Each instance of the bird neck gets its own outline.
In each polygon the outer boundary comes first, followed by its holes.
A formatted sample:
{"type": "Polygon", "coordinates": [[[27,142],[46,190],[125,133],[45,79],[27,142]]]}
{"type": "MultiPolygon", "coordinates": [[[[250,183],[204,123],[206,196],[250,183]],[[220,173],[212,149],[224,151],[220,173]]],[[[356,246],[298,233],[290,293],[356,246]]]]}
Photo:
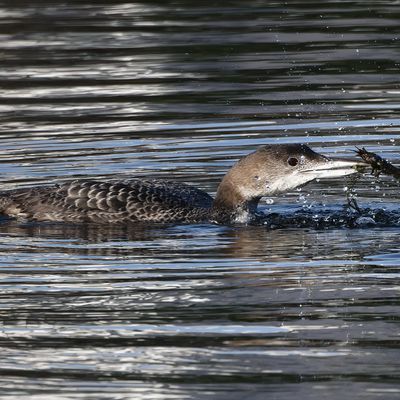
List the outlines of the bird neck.
{"type": "Polygon", "coordinates": [[[256,211],[260,198],[249,198],[245,196],[245,191],[240,183],[236,181],[232,175],[228,173],[223,179],[218,187],[216,196],[212,208],[212,219],[218,222],[239,222],[243,223],[247,222],[256,211]]]}

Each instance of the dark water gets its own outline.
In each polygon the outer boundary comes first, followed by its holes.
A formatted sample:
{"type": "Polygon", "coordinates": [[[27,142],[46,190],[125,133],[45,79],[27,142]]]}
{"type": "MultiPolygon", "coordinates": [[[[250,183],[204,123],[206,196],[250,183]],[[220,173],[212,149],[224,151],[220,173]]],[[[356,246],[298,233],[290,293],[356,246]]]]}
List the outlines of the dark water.
{"type": "MultiPolygon", "coordinates": [[[[1,279],[0,302],[0,398],[5,399],[340,399],[400,399],[400,264],[398,183],[386,177],[378,180],[366,174],[353,181],[319,181],[300,191],[263,203],[264,210],[288,216],[303,216],[296,226],[273,230],[265,226],[241,227],[173,225],[110,227],[4,222],[0,224],[1,279]],[[346,216],[346,187],[351,189],[362,208],[370,207],[372,218],[390,215],[390,223],[350,227],[331,216],[346,216]]],[[[305,142],[328,155],[350,156],[355,145],[367,147],[396,163],[400,161],[399,74],[400,7],[398,1],[297,1],[283,2],[244,1],[49,2],[0,1],[0,165],[4,189],[81,177],[152,176],[189,182],[212,193],[232,161],[263,143],[305,142]]]]}

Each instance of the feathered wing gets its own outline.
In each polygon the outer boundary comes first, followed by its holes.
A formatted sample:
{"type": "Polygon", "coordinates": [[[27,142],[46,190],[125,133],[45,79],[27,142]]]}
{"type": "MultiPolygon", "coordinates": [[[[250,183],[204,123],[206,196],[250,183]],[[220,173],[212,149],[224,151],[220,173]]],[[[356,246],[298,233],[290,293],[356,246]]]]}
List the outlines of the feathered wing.
{"type": "Polygon", "coordinates": [[[78,180],[60,185],[16,190],[0,193],[0,212],[12,216],[38,220],[81,222],[91,221],[96,222],[148,221],[161,222],[182,222],[206,219],[213,200],[207,193],[187,185],[169,181],[132,179],[123,181],[109,182],[78,180]]]}

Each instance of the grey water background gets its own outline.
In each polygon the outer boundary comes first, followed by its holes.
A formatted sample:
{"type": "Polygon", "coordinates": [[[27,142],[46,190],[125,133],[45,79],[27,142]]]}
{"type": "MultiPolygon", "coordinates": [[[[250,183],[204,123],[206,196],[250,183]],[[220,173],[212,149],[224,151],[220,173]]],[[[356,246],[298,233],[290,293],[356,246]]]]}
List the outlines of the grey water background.
{"type": "MultiPolygon", "coordinates": [[[[400,264],[399,223],[352,228],[306,225],[275,230],[262,226],[173,225],[83,226],[2,221],[0,225],[0,399],[312,399],[400,399],[400,264]]],[[[0,156],[2,188],[11,188],[83,177],[150,176],[187,182],[215,194],[218,182],[234,160],[265,143],[305,142],[328,155],[351,156],[355,146],[364,146],[396,163],[400,162],[399,73],[400,2],[396,1],[202,1],[98,1],[32,2],[0,0],[0,156]]],[[[388,213],[399,208],[398,183],[388,178],[376,179],[367,174],[350,181],[315,182],[302,190],[262,203],[265,211],[285,214],[308,213],[311,221],[344,209],[348,187],[362,206],[388,213]]]]}

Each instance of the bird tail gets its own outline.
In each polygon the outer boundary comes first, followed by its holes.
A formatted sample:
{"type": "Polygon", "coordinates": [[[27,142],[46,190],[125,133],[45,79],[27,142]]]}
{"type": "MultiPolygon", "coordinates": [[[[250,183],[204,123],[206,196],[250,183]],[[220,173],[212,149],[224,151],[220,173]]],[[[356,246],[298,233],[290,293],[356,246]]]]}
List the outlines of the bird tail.
{"type": "Polygon", "coordinates": [[[7,210],[13,205],[13,200],[9,193],[5,192],[0,192],[0,214],[7,214],[7,210]]]}

